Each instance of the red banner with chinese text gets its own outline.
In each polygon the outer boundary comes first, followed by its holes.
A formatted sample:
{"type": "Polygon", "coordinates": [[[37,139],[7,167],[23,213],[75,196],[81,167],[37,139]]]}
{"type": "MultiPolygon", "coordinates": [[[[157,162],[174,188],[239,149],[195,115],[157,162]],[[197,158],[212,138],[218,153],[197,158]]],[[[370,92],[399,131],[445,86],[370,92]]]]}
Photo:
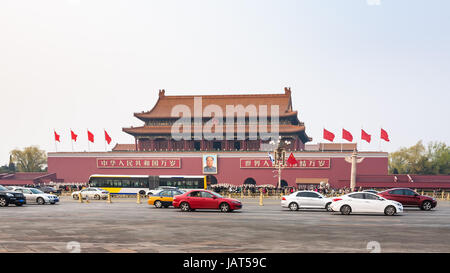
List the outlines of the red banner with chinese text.
{"type": "Polygon", "coordinates": [[[143,159],[137,158],[97,158],[97,168],[130,168],[138,169],[141,168],[145,169],[146,168],[181,168],[181,158],[147,158],[143,159]]]}
{"type": "MultiPolygon", "coordinates": [[[[327,169],[331,167],[331,163],[330,158],[297,158],[297,164],[287,164],[286,168],[291,168],[312,169],[327,169]]],[[[272,164],[271,159],[244,158],[240,158],[240,168],[276,168],[272,164]]]]}

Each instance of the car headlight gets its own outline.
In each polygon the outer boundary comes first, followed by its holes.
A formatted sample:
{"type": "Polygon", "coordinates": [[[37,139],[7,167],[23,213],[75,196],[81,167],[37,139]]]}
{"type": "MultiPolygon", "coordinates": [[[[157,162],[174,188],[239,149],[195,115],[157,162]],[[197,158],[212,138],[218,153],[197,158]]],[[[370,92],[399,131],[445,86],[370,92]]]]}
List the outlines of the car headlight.
{"type": "Polygon", "coordinates": [[[237,204],[242,204],[238,201],[232,201],[232,203],[237,204]]]}
{"type": "Polygon", "coordinates": [[[10,193],[6,193],[7,196],[10,197],[14,197],[14,195],[10,193]]]}

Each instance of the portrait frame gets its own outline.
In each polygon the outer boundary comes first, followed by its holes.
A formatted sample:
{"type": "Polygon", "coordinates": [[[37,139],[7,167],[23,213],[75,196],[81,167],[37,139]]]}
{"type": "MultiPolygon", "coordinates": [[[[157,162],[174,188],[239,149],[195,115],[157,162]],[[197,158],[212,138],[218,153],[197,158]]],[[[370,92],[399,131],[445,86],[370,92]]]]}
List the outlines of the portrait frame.
{"type": "Polygon", "coordinates": [[[217,174],[218,168],[217,154],[213,154],[207,153],[209,154],[202,154],[202,170],[203,174],[217,174]],[[213,159],[212,168],[215,168],[211,171],[207,170],[207,158],[208,158],[210,157],[213,159]]]}

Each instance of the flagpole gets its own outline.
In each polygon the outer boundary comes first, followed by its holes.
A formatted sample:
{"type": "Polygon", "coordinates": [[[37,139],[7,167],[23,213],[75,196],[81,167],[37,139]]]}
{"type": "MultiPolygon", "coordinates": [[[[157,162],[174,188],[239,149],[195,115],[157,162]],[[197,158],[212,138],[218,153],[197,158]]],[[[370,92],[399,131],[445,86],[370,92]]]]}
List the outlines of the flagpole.
{"type": "Polygon", "coordinates": [[[382,125],[380,125],[380,130],[379,145],[379,151],[381,152],[382,151],[381,148],[381,131],[382,125]]]}
{"type": "Polygon", "coordinates": [[[105,139],[104,137],[104,141],[105,153],[107,151],[106,144],[106,131],[104,128],[105,139]]]}
{"type": "Polygon", "coordinates": [[[325,130],[324,126],[323,129],[322,136],[323,140],[321,145],[322,151],[322,153],[324,149],[323,148],[324,144],[323,146],[323,143],[325,140],[323,135],[325,130]]]}
{"type": "MultiPolygon", "coordinates": [[[[362,147],[363,140],[361,138],[360,145],[361,145],[360,150],[362,151],[363,150],[362,147]]],[[[363,126],[362,124],[361,127],[361,133],[362,135],[363,126]]]]}
{"type": "Polygon", "coordinates": [[[56,137],[55,139],[56,132],[54,128],[54,138],[55,148],[55,152],[57,152],[57,148],[56,137]]]}
{"type": "Polygon", "coordinates": [[[72,131],[70,127],[71,135],[71,140],[72,152],[74,152],[73,140],[72,135],[72,131]]]}
{"type": "Polygon", "coordinates": [[[88,150],[90,153],[90,149],[89,138],[89,132],[87,128],[88,140],[88,150]]]}

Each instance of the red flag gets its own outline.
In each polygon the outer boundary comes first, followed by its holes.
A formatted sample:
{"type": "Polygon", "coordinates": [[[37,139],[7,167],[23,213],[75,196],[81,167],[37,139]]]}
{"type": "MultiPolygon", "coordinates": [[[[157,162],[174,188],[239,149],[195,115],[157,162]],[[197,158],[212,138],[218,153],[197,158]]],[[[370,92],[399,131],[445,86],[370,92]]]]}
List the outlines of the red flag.
{"type": "Polygon", "coordinates": [[[353,138],[352,134],[348,131],[344,129],[342,129],[342,138],[350,142],[354,139],[353,138]]]}
{"type": "Polygon", "coordinates": [[[109,143],[113,140],[111,138],[106,131],[107,130],[104,130],[105,134],[105,139],[108,144],[111,144],[109,143]]]}
{"type": "Polygon", "coordinates": [[[294,156],[293,153],[291,153],[287,161],[288,163],[292,165],[297,164],[297,161],[294,156]]]}
{"type": "Polygon", "coordinates": [[[325,129],[324,128],[323,134],[323,138],[332,142],[333,142],[335,135],[331,132],[325,129]]]}
{"type": "Polygon", "coordinates": [[[367,133],[362,129],[361,130],[361,139],[364,140],[366,140],[369,144],[371,140],[371,135],[370,135],[367,133]]]}
{"type": "Polygon", "coordinates": [[[76,143],[77,140],[77,136],[79,135],[75,134],[71,129],[71,139],[75,141],[76,143]]]}
{"type": "Polygon", "coordinates": [[[88,131],[88,140],[93,143],[94,143],[94,136],[88,129],[87,133],[88,131]]]}
{"type": "Polygon", "coordinates": [[[381,128],[381,137],[380,135],[381,139],[382,139],[388,142],[390,141],[389,138],[388,134],[385,130],[381,128]]]}
{"type": "Polygon", "coordinates": [[[54,131],[54,135],[55,141],[61,142],[60,141],[60,135],[55,132],[57,131],[54,131]]]}

